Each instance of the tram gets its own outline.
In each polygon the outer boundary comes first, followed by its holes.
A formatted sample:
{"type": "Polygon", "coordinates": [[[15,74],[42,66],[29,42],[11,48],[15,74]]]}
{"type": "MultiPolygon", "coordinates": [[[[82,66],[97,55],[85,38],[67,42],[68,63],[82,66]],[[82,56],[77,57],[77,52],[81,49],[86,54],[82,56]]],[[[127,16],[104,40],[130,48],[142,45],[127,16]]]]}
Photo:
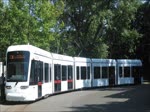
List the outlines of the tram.
{"type": "Polygon", "coordinates": [[[124,59],[120,60],[108,59],[95,59],[79,57],[73,57],[54,53],[48,52],[37,47],[30,45],[17,45],[8,47],[7,51],[6,70],[6,78],[5,93],[7,101],[34,101],[43,97],[46,97],[52,94],[86,88],[98,87],[105,86],[105,87],[125,84],[129,84],[140,83],[141,81],[140,67],[142,67],[141,60],[132,60],[124,59]]]}

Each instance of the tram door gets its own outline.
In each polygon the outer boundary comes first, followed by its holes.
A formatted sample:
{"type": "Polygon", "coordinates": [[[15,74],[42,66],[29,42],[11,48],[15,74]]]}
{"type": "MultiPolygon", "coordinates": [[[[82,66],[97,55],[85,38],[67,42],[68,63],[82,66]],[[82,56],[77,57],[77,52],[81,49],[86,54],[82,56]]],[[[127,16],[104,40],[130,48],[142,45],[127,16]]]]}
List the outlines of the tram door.
{"type": "Polygon", "coordinates": [[[73,89],[73,68],[70,64],[68,67],[68,90],[73,89]]]}
{"type": "Polygon", "coordinates": [[[30,85],[37,85],[38,87],[37,93],[38,97],[41,97],[42,95],[42,88],[43,74],[43,62],[35,60],[32,60],[31,65],[30,81],[30,85]]]}
{"type": "Polygon", "coordinates": [[[39,60],[38,65],[38,97],[41,97],[42,95],[42,89],[43,75],[43,62],[40,62],[39,60]]]}
{"type": "Polygon", "coordinates": [[[138,67],[136,66],[132,68],[132,72],[134,79],[134,83],[137,84],[141,84],[141,67],[138,67]]]}
{"type": "Polygon", "coordinates": [[[109,72],[109,86],[114,86],[115,84],[115,67],[109,67],[108,72],[109,70],[108,74],[109,72]]]}
{"type": "Polygon", "coordinates": [[[54,81],[55,79],[54,84],[54,89],[55,87],[54,91],[57,92],[61,91],[61,65],[59,64],[55,64],[54,67],[54,79],[55,77],[54,81]]]}

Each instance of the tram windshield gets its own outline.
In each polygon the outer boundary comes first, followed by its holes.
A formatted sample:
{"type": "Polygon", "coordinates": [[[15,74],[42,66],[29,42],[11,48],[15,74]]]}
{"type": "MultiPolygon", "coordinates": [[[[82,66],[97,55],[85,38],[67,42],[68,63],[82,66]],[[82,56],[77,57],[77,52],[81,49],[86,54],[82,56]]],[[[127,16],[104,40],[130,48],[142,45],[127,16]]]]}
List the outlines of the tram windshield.
{"type": "Polygon", "coordinates": [[[27,81],[28,75],[29,58],[29,52],[27,51],[15,51],[11,52],[8,52],[7,57],[7,81],[10,82],[17,82],[15,81],[19,82],[22,82],[27,81]]]}

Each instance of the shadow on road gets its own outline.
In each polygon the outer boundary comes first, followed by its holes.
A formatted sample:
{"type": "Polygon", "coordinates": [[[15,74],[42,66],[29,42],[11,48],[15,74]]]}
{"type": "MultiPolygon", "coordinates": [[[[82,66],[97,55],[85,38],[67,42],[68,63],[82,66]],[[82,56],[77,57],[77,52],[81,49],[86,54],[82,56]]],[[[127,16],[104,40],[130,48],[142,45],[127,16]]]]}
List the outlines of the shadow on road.
{"type": "MultiPolygon", "coordinates": [[[[109,96],[105,96],[105,98],[115,98],[115,99],[117,98],[122,99],[120,98],[124,99],[123,98],[129,99],[127,101],[123,102],[113,101],[115,102],[109,102],[106,104],[95,104],[85,105],[81,107],[69,107],[72,108],[74,112],[78,111],[82,111],[85,112],[83,111],[90,112],[150,112],[150,84],[142,84],[144,85],[133,86],[133,89],[130,89],[127,91],[116,94],[111,95],[109,96]]],[[[111,88],[107,88],[107,92],[110,89],[111,92],[112,90],[111,88]]],[[[116,88],[112,89],[115,90],[115,89],[116,88]]]]}
{"type": "Polygon", "coordinates": [[[14,102],[3,101],[5,102],[1,101],[0,100],[0,104],[3,105],[18,105],[27,104],[31,104],[35,102],[30,102],[32,101],[28,102],[18,102],[12,101],[14,102]]]}

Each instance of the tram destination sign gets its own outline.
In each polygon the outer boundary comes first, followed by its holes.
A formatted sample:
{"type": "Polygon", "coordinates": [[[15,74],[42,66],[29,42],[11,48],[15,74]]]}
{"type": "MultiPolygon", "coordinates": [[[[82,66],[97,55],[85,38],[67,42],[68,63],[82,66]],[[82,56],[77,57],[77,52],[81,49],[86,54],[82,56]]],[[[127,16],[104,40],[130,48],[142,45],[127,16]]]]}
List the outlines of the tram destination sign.
{"type": "Polygon", "coordinates": [[[10,61],[11,60],[16,59],[24,59],[25,57],[26,56],[22,54],[12,55],[14,54],[10,55],[9,56],[10,61]]]}

